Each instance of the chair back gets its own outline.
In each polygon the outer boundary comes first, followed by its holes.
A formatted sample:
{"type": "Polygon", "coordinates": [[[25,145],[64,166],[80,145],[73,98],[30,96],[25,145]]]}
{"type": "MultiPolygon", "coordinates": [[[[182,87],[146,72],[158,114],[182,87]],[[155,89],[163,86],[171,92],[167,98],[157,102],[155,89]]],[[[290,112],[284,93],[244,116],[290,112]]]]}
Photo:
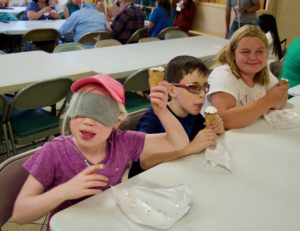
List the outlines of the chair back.
{"type": "Polygon", "coordinates": [[[60,133],[59,126],[60,118],[59,118],[61,110],[57,113],[55,105],[62,100],[65,99],[62,107],[64,107],[66,100],[70,94],[70,88],[73,80],[66,78],[57,78],[59,79],[54,79],[37,82],[35,82],[23,88],[14,96],[8,113],[7,120],[9,137],[12,144],[13,153],[16,154],[16,145],[31,144],[37,140],[46,139],[51,136],[56,135],[60,133]],[[51,111],[45,109],[45,107],[52,107],[51,111]]]}
{"type": "Polygon", "coordinates": [[[102,31],[100,32],[89,32],[85,34],[80,38],[78,42],[82,44],[89,45],[95,45],[96,42],[102,40],[106,39],[110,39],[111,37],[111,32],[106,31],[102,31]]]}
{"type": "Polygon", "coordinates": [[[119,128],[122,130],[136,130],[136,127],[139,121],[144,114],[148,109],[146,108],[145,108],[129,113],[124,121],[121,123],[119,128]]]}
{"type": "Polygon", "coordinates": [[[158,39],[164,40],[165,38],[165,34],[170,31],[180,30],[179,29],[179,27],[177,26],[173,26],[171,27],[167,27],[163,29],[158,33],[157,38],[160,38],[158,39]]]}
{"type": "Polygon", "coordinates": [[[24,50],[23,48],[26,42],[36,42],[38,47],[38,49],[40,49],[44,50],[48,52],[52,52],[57,44],[59,38],[59,34],[57,30],[48,28],[50,29],[35,29],[31,30],[24,35],[21,41],[21,49],[24,50]]]}
{"type": "Polygon", "coordinates": [[[5,153],[7,154],[7,157],[10,153],[9,141],[8,136],[7,129],[6,120],[8,109],[8,101],[6,97],[4,95],[0,94],[0,119],[1,123],[0,132],[0,144],[1,150],[0,154],[5,153]]]}
{"type": "Polygon", "coordinates": [[[126,78],[123,84],[125,89],[125,91],[146,91],[150,89],[149,86],[148,80],[149,76],[148,69],[143,69],[135,72],[126,78]]]}
{"type": "Polygon", "coordinates": [[[148,37],[146,38],[140,38],[138,42],[140,43],[145,42],[159,41],[161,40],[156,37],[148,37]]]}
{"type": "Polygon", "coordinates": [[[149,108],[151,104],[146,94],[149,90],[148,77],[149,79],[148,69],[143,69],[137,71],[126,78],[123,84],[125,89],[125,106],[127,111],[130,112],[136,111],[143,108],[149,108]]]}
{"type": "Polygon", "coordinates": [[[111,46],[122,45],[120,42],[114,39],[104,39],[106,40],[102,40],[98,41],[95,45],[95,48],[98,48],[111,46]]]}
{"type": "Polygon", "coordinates": [[[58,78],[56,79],[52,79],[43,81],[35,82],[25,87],[18,92],[12,100],[10,109],[10,113],[15,109],[32,109],[49,106],[55,104],[66,97],[70,91],[70,87],[72,83],[72,80],[68,78],[58,78]]]}
{"type": "Polygon", "coordinates": [[[1,190],[0,197],[0,229],[8,220],[12,215],[13,207],[20,190],[28,176],[28,172],[21,165],[32,155],[39,149],[37,148],[17,155],[6,160],[0,164],[0,186],[1,190]]]}
{"type": "Polygon", "coordinates": [[[127,43],[128,44],[132,43],[136,43],[138,42],[140,38],[144,38],[147,37],[147,28],[143,27],[145,28],[141,28],[135,31],[128,40],[127,43]]]}
{"type": "Polygon", "coordinates": [[[189,37],[189,35],[183,31],[179,30],[174,30],[176,31],[168,31],[165,35],[165,40],[171,39],[182,38],[189,37]]]}
{"type": "Polygon", "coordinates": [[[65,52],[70,51],[81,50],[85,49],[83,45],[79,43],[73,42],[75,43],[64,43],[57,46],[55,48],[53,52],[54,53],[65,52]]]}

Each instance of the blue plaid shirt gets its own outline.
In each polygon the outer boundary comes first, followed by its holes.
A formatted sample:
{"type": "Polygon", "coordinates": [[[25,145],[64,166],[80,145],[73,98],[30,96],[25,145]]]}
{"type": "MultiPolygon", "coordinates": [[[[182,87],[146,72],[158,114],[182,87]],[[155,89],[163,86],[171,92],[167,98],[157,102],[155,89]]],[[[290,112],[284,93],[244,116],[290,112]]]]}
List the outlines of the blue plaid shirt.
{"type": "Polygon", "coordinates": [[[133,33],[137,30],[144,27],[144,15],[140,7],[134,6],[134,4],[129,4],[123,11],[119,13],[113,21],[111,25],[112,33],[112,37],[117,40],[121,42],[123,44],[125,44],[133,33]]]}

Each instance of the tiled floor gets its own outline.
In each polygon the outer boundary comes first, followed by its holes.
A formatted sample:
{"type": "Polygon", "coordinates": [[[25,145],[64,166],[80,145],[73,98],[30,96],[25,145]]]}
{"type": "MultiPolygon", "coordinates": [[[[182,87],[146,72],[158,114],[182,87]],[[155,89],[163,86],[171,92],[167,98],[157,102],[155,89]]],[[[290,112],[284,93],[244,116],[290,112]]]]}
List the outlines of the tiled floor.
{"type": "Polygon", "coordinates": [[[23,225],[19,225],[14,222],[11,220],[10,220],[2,227],[2,231],[46,231],[47,222],[45,220],[45,217],[42,218],[30,224],[23,225]],[[45,223],[43,222],[45,221],[45,223]]]}

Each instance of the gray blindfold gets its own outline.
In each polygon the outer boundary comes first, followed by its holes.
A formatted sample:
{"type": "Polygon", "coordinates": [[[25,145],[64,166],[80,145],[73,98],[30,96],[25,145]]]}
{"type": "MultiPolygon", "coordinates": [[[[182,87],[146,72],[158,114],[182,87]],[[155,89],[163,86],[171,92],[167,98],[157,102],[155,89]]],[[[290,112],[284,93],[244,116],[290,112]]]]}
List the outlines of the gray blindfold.
{"type": "Polygon", "coordinates": [[[89,92],[81,94],[75,93],[70,103],[70,107],[68,113],[69,118],[81,117],[85,117],[90,118],[99,122],[104,125],[108,126],[112,126],[117,120],[120,114],[120,110],[117,102],[106,96],[90,93],[89,92]]]}

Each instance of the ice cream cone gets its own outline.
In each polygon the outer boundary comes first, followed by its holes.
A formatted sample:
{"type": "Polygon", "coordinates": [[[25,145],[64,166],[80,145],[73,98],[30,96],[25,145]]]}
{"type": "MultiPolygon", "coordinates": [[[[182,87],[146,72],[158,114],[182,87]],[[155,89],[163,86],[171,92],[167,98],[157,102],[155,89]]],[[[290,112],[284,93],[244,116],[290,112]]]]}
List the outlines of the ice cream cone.
{"type": "Polygon", "coordinates": [[[155,86],[159,84],[159,82],[163,81],[164,77],[164,68],[162,67],[157,67],[153,68],[150,68],[149,71],[149,83],[150,89],[155,86]]]}
{"type": "Polygon", "coordinates": [[[279,81],[280,86],[281,85],[288,84],[289,83],[287,79],[282,79],[280,80],[279,81]]]}
{"type": "Polygon", "coordinates": [[[206,106],[205,113],[205,123],[206,127],[210,127],[211,122],[214,120],[217,113],[217,109],[216,108],[212,106],[208,106],[207,108],[206,106]]]}

